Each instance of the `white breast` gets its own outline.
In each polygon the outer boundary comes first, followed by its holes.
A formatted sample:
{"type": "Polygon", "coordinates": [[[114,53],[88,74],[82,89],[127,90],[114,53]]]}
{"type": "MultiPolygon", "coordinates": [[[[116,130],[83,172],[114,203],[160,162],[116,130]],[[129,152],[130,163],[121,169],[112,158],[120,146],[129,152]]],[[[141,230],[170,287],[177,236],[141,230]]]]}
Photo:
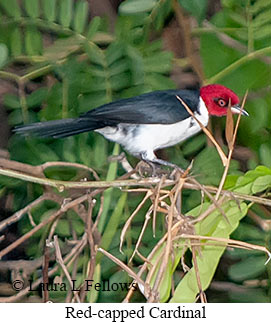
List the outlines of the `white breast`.
{"type": "MultiPolygon", "coordinates": [[[[96,130],[108,139],[120,144],[133,155],[139,155],[140,153],[147,152],[151,153],[156,150],[174,145],[182,141],[195,134],[201,130],[200,126],[194,118],[190,117],[182,121],[172,124],[139,124],[141,125],[133,124],[121,124],[117,127],[107,127],[96,130]]],[[[199,113],[195,113],[196,118],[205,126],[208,124],[209,115],[205,104],[200,97],[199,109],[199,113]]]]}

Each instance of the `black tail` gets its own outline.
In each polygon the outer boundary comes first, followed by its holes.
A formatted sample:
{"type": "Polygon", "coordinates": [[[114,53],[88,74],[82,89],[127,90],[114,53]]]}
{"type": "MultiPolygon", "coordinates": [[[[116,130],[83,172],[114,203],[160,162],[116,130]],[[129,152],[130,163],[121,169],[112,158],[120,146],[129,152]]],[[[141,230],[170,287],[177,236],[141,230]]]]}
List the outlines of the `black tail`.
{"type": "Polygon", "coordinates": [[[17,127],[13,130],[17,133],[23,135],[28,134],[32,134],[39,137],[45,137],[62,138],[89,131],[97,129],[102,127],[100,123],[96,121],[84,118],[79,118],[75,119],[67,119],[57,120],[45,122],[40,122],[17,127]]]}

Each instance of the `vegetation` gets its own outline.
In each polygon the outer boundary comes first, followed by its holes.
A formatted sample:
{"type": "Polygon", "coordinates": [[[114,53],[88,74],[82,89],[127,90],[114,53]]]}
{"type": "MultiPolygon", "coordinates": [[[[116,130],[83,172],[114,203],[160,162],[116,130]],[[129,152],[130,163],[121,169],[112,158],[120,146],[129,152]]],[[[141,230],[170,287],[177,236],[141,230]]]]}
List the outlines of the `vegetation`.
{"type": "Polygon", "coordinates": [[[0,284],[9,283],[9,287],[0,300],[7,302],[31,300],[106,302],[136,301],[185,302],[205,301],[240,302],[271,302],[271,264],[264,264],[270,255],[271,163],[271,68],[271,0],[209,1],[203,0],[126,0],[120,3],[113,30],[108,17],[89,17],[93,9],[85,0],[0,0],[0,88],[6,88],[2,103],[7,113],[10,128],[20,124],[77,116],[101,104],[155,90],[183,87],[194,88],[201,84],[220,83],[232,88],[241,98],[247,96],[243,102],[251,117],[239,119],[240,125],[233,126],[231,113],[227,117],[227,121],[217,118],[212,120],[210,126],[224,156],[224,164],[209,137],[202,133],[179,145],[160,152],[166,158],[188,170],[183,174],[175,174],[174,180],[164,171],[159,178],[148,177],[148,169],[131,156],[124,156],[117,144],[110,143],[97,134],[88,133],[60,140],[21,137],[11,133],[8,144],[9,158],[0,158],[1,232],[0,266],[1,278],[0,284]],[[86,289],[85,280],[116,286],[115,290],[86,289]],[[66,290],[41,291],[40,282],[67,286],[66,290]],[[11,285],[16,280],[24,281],[24,288],[13,292],[11,285]],[[74,281],[79,292],[69,290],[74,281]],[[33,281],[34,292],[29,290],[29,280],[33,281]]]}

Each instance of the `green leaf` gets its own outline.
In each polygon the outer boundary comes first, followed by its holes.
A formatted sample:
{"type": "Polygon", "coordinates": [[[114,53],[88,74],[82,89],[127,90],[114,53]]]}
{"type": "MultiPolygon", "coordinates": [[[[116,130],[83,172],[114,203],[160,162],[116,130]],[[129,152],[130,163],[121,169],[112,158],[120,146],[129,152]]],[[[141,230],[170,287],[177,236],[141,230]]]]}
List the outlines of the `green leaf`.
{"type": "Polygon", "coordinates": [[[103,66],[104,66],[105,60],[103,52],[98,46],[93,43],[89,43],[89,42],[84,44],[85,50],[89,58],[91,63],[97,64],[103,66]]]}
{"type": "Polygon", "coordinates": [[[238,12],[233,11],[229,11],[228,14],[231,19],[236,23],[239,25],[244,26],[242,27],[247,27],[247,21],[243,14],[242,14],[238,12]]]}
{"type": "MultiPolygon", "coordinates": [[[[87,302],[90,303],[95,303],[97,301],[99,293],[99,290],[94,288],[91,288],[87,294],[87,302]]],[[[101,266],[100,264],[96,264],[93,277],[93,281],[96,283],[100,283],[101,279],[101,266]]]]}
{"type": "MultiPolygon", "coordinates": [[[[103,78],[105,79],[107,75],[107,70],[106,70],[101,66],[96,65],[94,68],[94,65],[91,69],[91,75],[92,75],[99,78],[103,78]]],[[[88,90],[89,92],[89,89],[88,90]]]]}
{"type": "Polygon", "coordinates": [[[125,0],[127,1],[122,2],[119,7],[119,12],[124,15],[136,14],[145,12],[149,12],[153,9],[157,2],[156,0],[125,0]]]}
{"type": "Polygon", "coordinates": [[[204,135],[199,135],[186,142],[182,147],[182,151],[185,157],[186,156],[193,154],[194,154],[204,147],[204,146],[206,143],[206,136],[204,135]]]}
{"type": "Polygon", "coordinates": [[[156,30],[161,30],[165,24],[165,21],[172,9],[172,1],[170,0],[166,0],[164,1],[160,1],[159,4],[159,8],[156,12],[153,23],[155,27],[156,30]]]}
{"type": "Polygon", "coordinates": [[[239,177],[239,175],[227,175],[226,180],[223,187],[225,190],[229,190],[233,188],[236,184],[237,181],[239,177]]]}
{"type": "Polygon", "coordinates": [[[127,73],[123,73],[121,74],[115,75],[110,78],[111,87],[113,91],[119,91],[125,88],[131,83],[131,79],[129,74],[127,73]]]}
{"type": "MultiPolygon", "coordinates": [[[[122,217],[123,213],[123,212],[127,198],[127,192],[123,192],[120,197],[114,210],[110,217],[109,221],[108,221],[100,243],[101,248],[108,250],[111,244],[111,242],[116,232],[122,217]]],[[[97,262],[98,264],[102,256],[100,253],[98,257],[97,255],[97,262]]]]}
{"type": "Polygon", "coordinates": [[[259,166],[254,170],[248,171],[244,176],[240,176],[237,180],[236,184],[234,188],[234,191],[246,194],[251,194],[259,192],[267,188],[269,184],[269,176],[271,176],[271,172],[270,168],[263,166],[259,166]]]}
{"type": "Polygon", "coordinates": [[[254,257],[250,257],[246,259],[244,259],[233,265],[229,267],[229,276],[232,280],[236,281],[241,282],[248,279],[256,278],[260,275],[264,273],[266,269],[265,265],[266,257],[264,256],[258,256],[254,257]]]}
{"type": "Polygon", "coordinates": [[[54,22],[56,18],[56,0],[42,0],[42,5],[44,17],[49,21],[52,22],[54,22]]]}
{"type": "Polygon", "coordinates": [[[39,16],[39,1],[35,0],[24,0],[24,3],[25,9],[28,15],[33,18],[38,18],[39,16]]]}
{"type": "MultiPolygon", "coordinates": [[[[159,286],[159,301],[162,302],[166,302],[169,297],[171,288],[173,269],[172,258],[170,258],[166,266],[165,271],[162,276],[161,278],[161,282],[159,286]]],[[[166,243],[163,243],[153,256],[151,259],[151,263],[152,265],[156,265],[156,269],[151,278],[150,283],[150,287],[153,287],[161,265],[161,260],[164,261],[161,257],[162,252],[165,251],[166,245],[166,243]],[[159,261],[158,265],[157,267],[157,261],[159,261]],[[160,257],[160,261],[158,260],[160,257]]],[[[174,262],[177,258],[179,259],[174,252],[174,262]]]]}
{"type": "Polygon", "coordinates": [[[163,51],[161,52],[156,53],[150,57],[144,58],[144,68],[145,72],[165,73],[169,72],[172,68],[172,64],[173,54],[170,52],[163,51]]]}
{"type": "Polygon", "coordinates": [[[90,40],[94,37],[97,32],[98,31],[101,24],[101,18],[98,16],[97,16],[93,18],[90,23],[89,26],[87,34],[87,38],[90,40]]]}
{"type": "MultiPolygon", "coordinates": [[[[104,203],[103,210],[98,226],[99,231],[102,232],[105,224],[110,206],[113,192],[113,188],[108,188],[104,193],[104,203]]],[[[106,181],[111,181],[115,179],[117,175],[117,171],[118,163],[117,161],[112,161],[109,166],[108,173],[107,171],[106,181]]],[[[120,147],[119,144],[115,144],[114,147],[112,155],[115,156],[119,154],[120,147]]]]}
{"type": "Polygon", "coordinates": [[[100,136],[95,139],[96,143],[95,147],[94,145],[94,150],[93,163],[97,168],[101,168],[102,166],[106,164],[107,166],[108,158],[108,150],[107,152],[108,143],[104,137],[100,136]]]}
{"type": "Polygon", "coordinates": [[[66,57],[70,54],[76,51],[80,48],[81,42],[79,38],[75,36],[71,36],[71,37],[57,39],[53,44],[45,49],[43,55],[44,56],[49,60],[54,62],[55,61],[66,57]]]}
{"type": "Polygon", "coordinates": [[[67,27],[68,28],[70,26],[72,18],[73,6],[73,1],[71,0],[62,0],[60,3],[60,23],[61,23],[63,27],[67,27]]]}
{"type": "Polygon", "coordinates": [[[38,29],[34,26],[28,26],[25,31],[25,43],[26,53],[31,56],[38,55],[40,55],[42,52],[42,38],[40,33],[38,29]]]}
{"type": "Polygon", "coordinates": [[[229,292],[230,301],[234,303],[270,303],[270,298],[266,292],[267,291],[263,288],[246,288],[246,289],[242,291],[238,291],[238,288],[236,291],[231,289],[229,292]]]}
{"type": "Polygon", "coordinates": [[[255,40],[259,40],[267,38],[271,39],[271,35],[270,30],[271,30],[271,26],[270,24],[268,25],[262,26],[256,30],[254,32],[253,36],[255,40]]]}
{"type": "Polygon", "coordinates": [[[78,32],[78,33],[82,33],[84,30],[86,25],[88,13],[88,3],[85,1],[77,1],[75,5],[75,9],[74,24],[74,30],[78,32]]]}
{"type": "Polygon", "coordinates": [[[5,65],[8,59],[8,49],[6,45],[2,43],[0,43],[0,69],[5,65]]]}
{"type": "Polygon", "coordinates": [[[268,7],[271,7],[271,1],[269,0],[257,0],[257,2],[256,0],[252,6],[250,6],[250,9],[251,13],[256,14],[262,10],[268,7]]]}
{"type": "Polygon", "coordinates": [[[205,17],[206,13],[207,7],[208,2],[205,0],[179,0],[179,4],[186,10],[194,16],[199,21],[197,22],[202,22],[205,17]]]}
{"type": "Polygon", "coordinates": [[[31,108],[36,107],[41,105],[46,98],[48,93],[48,89],[46,87],[42,87],[33,92],[29,95],[28,95],[26,99],[28,108],[31,108]]]}
{"type": "Polygon", "coordinates": [[[22,36],[21,31],[19,27],[15,27],[12,31],[10,35],[10,44],[11,52],[12,56],[18,56],[22,54],[22,36]]]}
{"type": "Polygon", "coordinates": [[[197,155],[193,165],[193,171],[198,174],[199,177],[200,175],[200,180],[205,184],[218,185],[223,172],[223,166],[215,148],[211,147],[207,147],[204,149],[197,155]],[[211,167],[209,166],[212,165],[211,167]]]}
{"type": "Polygon", "coordinates": [[[2,175],[0,175],[0,187],[3,188],[1,187],[6,187],[15,188],[22,184],[22,182],[23,181],[19,180],[9,177],[2,175]]]}
{"type": "Polygon", "coordinates": [[[4,9],[8,15],[12,17],[17,18],[17,19],[21,17],[21,11],[19,6],[17,0],[0,0],[0,4],[4,9]]]}
{"type": "Polygon", "coordinates": [[[145,77],[145,84],[151,86],[149,87],[153,90],[158,90],[175,89],[176,87],[176,86],[175,82],[166,76],[163,75],[159,73],[150,73],[152,74],[147,74],[145,77]]]}
{"type": "Polygon", "coordinates": [[[252,193],[255,194],[259,192],[261,192],[271,187],[271,175],[265,175],[267,176],[262,176],[256,179],[252,185],[252,193]]]}
{"type": "Polygon", "coordinates": [[[269,175],[271,175],[271,168],[261,165],[259,166],[257,166],[255,170],[255,171],[263,174],[264,176],[264,174],[269,175]]]}
{"type": "MultiPolygon", "coordinates": [[[[262,232],[259,228],[254,225],[248,224],[244,222],[241,222],[237,229],[234,233],[234,239],[236,239],[244,241],[257,241],[255,240],[262,241],[256,244],[261,244],[264,240],[265,238],[262,232]]],[[[253,250],[248,250],[240,249],[234,248],[236,249],[229,250],[230,256],[237,256],[237,258],[243,258],[249,256],[247,255],[252,255],[253,250]]],[[[259,251],[255,250],[254,251],[255,254],[259,255],[259,251]]]]}
{"type": "Polygon", "coordinates": [[[120,59],[123,55],[124,49],[121,43],[115,42],[114,42],[107,48],[106,53],[106,57],[107,65],[109,66],[120,59]]]}
{"type": "Polygon", "coordinates": [[[7,93],[9,94],[4,95],[4,106],[10,109],[17,109],[21,107],[20,102],[18,96],[11,94],[7,93]]]}
{"type": "Polygon", "coordinates": [[[263,143],[260,147],[259,152],[260,158],[263,164],[267,166],[271,166],[271,147],[270,143],[263,143]]]}
{"type": "Polygon", "coordinates": [[[59,236],[65,237],[70,236],[70,225],[67,219],[59,219],[55,231],[59,236]]]}
{"type": "Polygon", "coordinates": [[[129,63],[127,59],[120,59],[111,65],[109,69],[110,76],[113,76],[124,72],[128,70],[129,68],[129,63]]]}
{"type": "Polygon", "coordinates": [[[126,48],[126,53],[130,60],[130,69],[132,73],[132,81],[133,85],[136,85],[144,83],[144,79],[145,75],[144,70],[143,58],[139,50],[136,48],[132,46],[128,45],[126,48]]]}
{"type": "Polygon", "coordinates": [[[267,10],[261,13],[255,17],[252,21],[252,26],[257,27],[259,27],[267,23],[270,23],[271,21],[271,9],[267,10]]]}
{"type": "Polygon", "coordinates": [[[9,115],[8,118],[8,123],[12,126],[17,125],[23,123],[23,120],[22,111],[17,109],[17,110],[12,111],[9,115]]]}
{"type": "Polygon", "coordinates": [[[63,147],[63,157],[65,161],[70,162],[76,162],[75,147],[75,139],[74,137],[70,137],[66,139],[66,144],[65,146],[64,144],[63,147]],[[67,149],[66,150],[66,145],[68,146],[69,146],[69,149],[67,149]]]}
{"type": "Polygon", "coordinates": [[[38,143],[35,147],[35,150],[39,152],[39,157],[43,162],[50,161],[58,161],[59,159],[59,157],[56,152],[47,145],[42,143],[38,143]]]}
{"type": "MultiPolygon", "coordinates": [[[[238,225],[240,220],[244,217],[247,212],[247,206],[244,202],[237,206],[235,202],[225,203],[223,208],[230,223],[230,225],[224,220],[222,218],[218,211],[212,213],[200,223],[196,225],[196,234],[202,235],[206,235],[206,229],[211,233],[209,235],[213,237],[228,238],[231,233],[235,230],[238,225]],[[208,227],[203,223],[207,221],[209,223],[208,227]],[[216,218],[216,223],[211,223],[215,220],[216,218]],[[218,216],[220,219],[217,221],[218,216]]],[[[207,289],[212,279],[220,259],[225,249],[223,246],[219,247],[215,245],[206,245],[208,244],[202,246],[200,255],[197,255],[197,260],[202,287],[203,290],[207,289]]],[[[170,302],[184,303],[189,302],[194,302],[198,293],[198,288],[194,265],[187,274],[182,279],[176,288],[174,296],[171,298],[170,302]]],[[[194,214],[198,214],[205,210],[205,207],[201,212],[202,204],[193,210],[192,210],[194,214]]]]}

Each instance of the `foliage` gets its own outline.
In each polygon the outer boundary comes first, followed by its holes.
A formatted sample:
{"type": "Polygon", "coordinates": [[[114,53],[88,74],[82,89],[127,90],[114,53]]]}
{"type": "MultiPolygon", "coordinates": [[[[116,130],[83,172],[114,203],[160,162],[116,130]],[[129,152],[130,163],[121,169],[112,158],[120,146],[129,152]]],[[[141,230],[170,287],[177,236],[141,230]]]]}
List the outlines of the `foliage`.
{"type": "MultiPolygon", "coordinates": [[[[96,17],[89,22],[88,15],[89,8],[87,1],[59,0],[27,0],[20,2],[16,0],[0,0],[0,77],[16,83],[17,93],[6,93],[3,100],[11,127],[24,123],[73,117],[105,103],[151,91],[177,87],[169,76],[179,59],[173,57],[172,53],[163,49],[161,36],[170,19],[180,10],[194,17],[198,24],[188,36],[197,38],[200,43],[200,55],[205,76],[204,83],[218,82],[230,87],[241,96],[249,89],[249,98],[245,106],[251,117],[242,120],[238,134],[238,144],[246,147],[252,157],[241,165],[248,172],[240,172],[240,161],[233,160],[224,187],[235,194],[243,194],[267,197],[271,186],[271,133],[270,129],[271,111],[270,84],[271,80],[270,57],[271,0],[222,1],[222,8],[206,22],[207,0],[174,1],[166,0],[126,0],[121,3],[114,33],[108,32],[107,19],[96,17]]],[[[32,235],[25,249],[25,257],[36,259],[44,254],[43,247],[51,231],[58,236],[61,248],[68,254],[66,240],[79,241],[87,230],[87,217],[92,212],[93,222],[98,219],[99,246],[126,263],[133,253],[149,209],[156,199],[154,193],[145,201],[125,236],[123,254],[119,250],[122,229],[130,215],[135,211],[142,201],[142,193],[121,191],[112,187],[95,195],[95,202],[86,199],[75,207],[68,208],[69,201],[80,198],[81,190],[63,189],[61,185],[54,189],[0,175],[0,195],[12,197],[12,212],[16,212],[50,191],[56,200],[48,198],[31,209],[31,217],[22,216],[17,226],[22,235],[33,229],[33,223],[43,223],[65,206],[67,210],[54,224],[50,222],[32,235]]],[[[61,140],[26,138],[12,135],[9,141],[10,158],[32,166],[30,173],[49,179],[71,181],[98,180],[91,168],[96,170],[102,180],[113,181],[125,172],[116,160],[108,161],[108,155],[118,155],[121,149],[97,135],[90,133],[61,140]],[[63,166],[63,161],[75,164],[63,166]]],[[[177,236],[173,244],[174,259],[168,262],[159,285],[160,301],[183,302],[194,302],[199,291],[196,271],[200,276],[203,290],[207,289],[214,277],[227,243],[220,246],[210,243],[205,239],[199,239],[200,251],[194,249],[192,239],[185,239],[177,236]],[[190,263],[191,270],[184,275],[181,263],[190,263]],[[175,293],[171,292],[173,278],[175,293]],[[196,259],[190,256],[196,251],[196,259]]],[[[261,231],[249,221],[242,220],[248,212],[257,213],[263,220],[271,206],[263,208],[241,199],[222,202],[225,219],[218,208],[194,226],[196,235],[214,238],[233,238],[263,246],[270,246],[270,230],[261,231]]],[[[202,184],[218,186],[224,169],[215,148],[207,146],[205,135],[200,134],[187,142],[166,150],[167,157],[186,168],[194,158],[193,173],[202,184]]],[[[224,253],[232,262],[224,278],[237,284],[253,279],[270,279],[270,265],[264,266],[264,256],[257,251],[235,249],[224,253]]],[[[149,224],[146,228],[139,247],[140,254],[146,258],[157,248],[149,262],[155,267],[164,263],[158,258],[167,248],[166,243],[158,245],[166,230],[166,221],[163,213],[158,212],[155,238],[149,224]]],[[[97,282],[109,280],[110,284],[121,282],[131,282],[131,278],[108,258],[97,253],[93,279],[97,282]]],[[[198,191],[182,190],[182,213],[197,218],[214,203],[206,195],[203,202],[198,191]]],[[[89,245],[77,257],[76,279],[78,284],[88,277],[91,258],[93,251],[89,245]]],[[[83,300],[100,302],[121,301],[128,291],[119,291],[115,293],[90,291],[83,300]]],[[[243,301],[270,301],[270,287],[267,283],[260,291],[258,297],[252,298],[250,289],[243,301]]],[[[136,273],[144,258],[136,254],[130,266],[136,273]]],[[[67,296],[65,292],[53,293],[49,297],[57,301],[63,301],[67,296]]],[[[230,290],[226,298],[235,302],[239,294],[230,290]]],[[[216,119],[214,129],[224,128],[224,121],[216,119]]],[[[154,286],[159,270],[150,277],[150,287],[154,286]]],[[[135,296],[135,301],[145,301],[138,291],[135,296]]],[[[164,201],[170,209],[173,204],[168,196],[164,201]]],[[[63,276],[59,268],[52,277],[63,276]]],[[[146,276],[151,273],[151,268],[146,268],[146,276]]],[[[132,157],[128,157],[132,165],[136,162],[132,157]]],[[[153,192],[158,187],[152,185],[153,192]]]]}

